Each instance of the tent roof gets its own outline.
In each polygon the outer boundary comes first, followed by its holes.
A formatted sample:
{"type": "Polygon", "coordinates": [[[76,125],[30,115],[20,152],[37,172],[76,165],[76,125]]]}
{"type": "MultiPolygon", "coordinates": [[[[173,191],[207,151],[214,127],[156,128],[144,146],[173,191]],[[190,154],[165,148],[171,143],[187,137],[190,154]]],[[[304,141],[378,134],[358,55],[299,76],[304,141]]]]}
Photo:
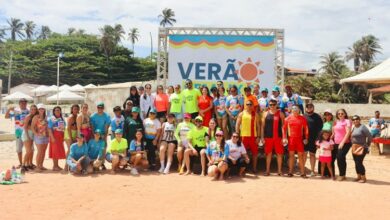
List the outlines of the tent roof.
{"type": "Polygon", "coordinates": [[[59,87],[60,92],[61,91],[70,90],[71,88],[69,85],[65,84],[59,87]]]}
{"type": "Polygon", "coordinates": [[[390,92],[390,85],[385,85],[387,86],[378,87],[378,88],[370,89],[368,90],[372,93],[385,93],[390,92]]]}
{"type": "Polygon", "coordinates": [[[79,84],[77,84],[73,86],[70,88],[70,91],[77,92],[84,92],[85,91],[84,87],[79,84]]]}
{"type": "Polygon", "coordinates": [[[49,87],[45,85],[40,85],[40,86],[32,90],[32,92],[45,92],[45,89],[49,87]]]}
{"type": "Polygon", "coordinates": [[[48,87],[45,88],[45,90],[44,88],[42,92],[56,92],[57,90],[57,86],[56,85],[52,85],[48,87]]]}
{"type": "Polygon", "coordinates": [[[360,74],[347,78],[340,80],[340,84],[347,83],[355,83],[382,84],[386,83],[386,84],[390,83],[390,58],[387,59],[380,64],[369,70],[360,74]]]}
{"type": "Polygon", "coordinates": [[[23,98],[28,99],[26,100],[32,101],[33,99],[32,97],[21,92],[16,92],[14,93],[13,93],[3,98],[3,100],[8,101],[18,101],[23,98]]]}
{"type": "MultiPolygon", "coordinates": [[[[65,90],[58,93],[58,97],[59,101],[77,101],[84,100],[84,97],[76,94],[70,91],[66,90],[65,90]]],[[[57,94],[55,94],[47,98],[47,101],[56,101],[57,99],[57,94]]]]}
{"type": "Polygon", "coordinates": [[[97,87],[97,86],[93,84],[89,84],[83,87],[86,88],[93,88],[97,87]]]}

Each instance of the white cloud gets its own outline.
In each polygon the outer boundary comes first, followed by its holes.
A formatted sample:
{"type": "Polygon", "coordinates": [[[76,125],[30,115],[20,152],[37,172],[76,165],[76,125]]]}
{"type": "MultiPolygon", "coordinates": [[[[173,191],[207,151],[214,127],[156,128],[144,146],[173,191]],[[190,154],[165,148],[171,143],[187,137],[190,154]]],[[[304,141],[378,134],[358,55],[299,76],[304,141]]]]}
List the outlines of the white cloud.
{"type": "MultiPolygon", "coordinates": [[[[149,54],[150,41],[149,32],[153,32],[154,48],[157,49],[157,38],[158,22],[157,17],[165,7],[171,8],[176,12],[177,26],[196,27],[194,26],[227,27],[285,28],[286,37],[285,47],[292,49],[285,52],[286,65],[302,68],[317,68],[320,54],[336,51],[343,55],[349,46],[363,35],[372,34],[378,37],[383,48],[383,55],[377,56],[379,60],[390,56],[390,41],[388,37],[390,33],[390,26],[389,1],[383,0],[338,0],[318,1],[306,0],[286,1],[244,0],[240,1],[232,0],[217,1],[209,0],[188,1],[170,0],[145,0],[141,1],[129,0],[114,0],[110,1],[100,0],[91,1],[61,0],[56,1],[46,0],[24,1],[0,0],[0,18],[16,17],[25,20],[32,20],[41,25],[49,25],[53,31],[65,33],[68,27],[84,28],[89,33],[99,34],[98,28],[106,24],[121,23],[127,31],[132,27],[139,28],[141,37],[136,45],[136,53],[145,56],[149,54]]],[[[0,20],[0,26],[5,24],[6,20],[0,20]]],[[[130,45],[126,38],[124,45],[130,45]]]]}

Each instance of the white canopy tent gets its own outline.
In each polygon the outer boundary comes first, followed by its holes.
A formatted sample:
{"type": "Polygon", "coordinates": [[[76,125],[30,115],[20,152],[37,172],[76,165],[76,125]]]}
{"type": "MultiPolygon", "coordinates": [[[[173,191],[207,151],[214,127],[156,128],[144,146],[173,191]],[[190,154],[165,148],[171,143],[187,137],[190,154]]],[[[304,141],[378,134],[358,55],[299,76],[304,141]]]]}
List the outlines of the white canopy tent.
{"type": "Polygon", "coordinates": [[[33,101],[33,98],[30,96],[21,92],[16,92],[14,93],[13,93],[3,98],[4,101],[18,101],[23,98],[29,101],[33,101]]]}
{"type": "Polygon", "coordinates": [[[48,93],[49,92],[56,92],[57,90],[57,86],[55,85],[53,85],[48,87],[44,89],[43,90],[43,91],[48,93]]]}
{"type": "Polygon", "coordinates": [[[85,86],[83,87],[85,88],[96,88],[97,86],[93,84],[89,84],[85,86]]]}
{"type": "MultiPolygon", "coordinates": [[[[70,91],[66,90],[65,90],[58,93],[58,100],[61,101],[83,101],[84,99],[84,97],[76,94],[70,91]]],[[[47,101],[51,102],[56,101],[57,101],[57,94],[55,94],[47,98],[47,101]]]]}
{"type": "Polygon", "coordinates": [[[75,92],[85,92],[85,91],[84,87],[79,84],[77,84],[73,86],[70,88],[70,91],[75,92]]]}
{"type": "Polygon", "coordinates": [[[72,88],[68,85],[66,84],[59,87],[60,92],[61,91],[69,90],[72,88]]]}
{"type": "Polygon", "coordinates": [[[360,74],[347,78],[339,80],[341,84],[347,83],[351,83],[372,84],[390,84],[390,58],[388,58],[380,64],[369,70],[360,74]]]}
{"type": "Polygon", "coordinates": [[[40,86],[32,90],[32,92],[38,93],[43,92],[45,92],[46,88],[48,88],[48,86],[44,85],[40,85],[40,86]]]}

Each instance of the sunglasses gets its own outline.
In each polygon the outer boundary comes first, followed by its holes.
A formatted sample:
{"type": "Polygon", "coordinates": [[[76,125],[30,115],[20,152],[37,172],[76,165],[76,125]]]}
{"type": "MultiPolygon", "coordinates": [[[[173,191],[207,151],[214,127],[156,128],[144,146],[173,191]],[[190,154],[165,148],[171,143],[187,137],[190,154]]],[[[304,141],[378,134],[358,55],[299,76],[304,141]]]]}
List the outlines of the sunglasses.
{"type": "Polygon", "coordinates": [[[272,106],[270,107],[275,106],[276,106],[276,104],[269,104],[269,106],[272,106]]]}
{"type": "Polygon", "coordinates": [[[195,120],[195,122],[202,122],[200,123],[204,122],[200,120],[195,120]]]}
{"type": "Polygon", "coordinates": [[[235,135],[233,135],[232,138],[239,138],[239,136],[235,135]]]}
{"type": "Polygon", "coordinates": [[[99,109],[104,109],[104,107],[96,107],[99,109]]]}
{"type": "Polygon", "coordinates": [[[222,137],[222,135],[216,135],[216,137],[222,137]]]}
{"type": "Polygon", "coordinates": [[[247,103],[246,106],[252,106],[254,104],[247,103]]]}
{"type": "Polygon", "coordinates": [[[150,90],[152,88],[147,87],[144,89],[150,90]]]}

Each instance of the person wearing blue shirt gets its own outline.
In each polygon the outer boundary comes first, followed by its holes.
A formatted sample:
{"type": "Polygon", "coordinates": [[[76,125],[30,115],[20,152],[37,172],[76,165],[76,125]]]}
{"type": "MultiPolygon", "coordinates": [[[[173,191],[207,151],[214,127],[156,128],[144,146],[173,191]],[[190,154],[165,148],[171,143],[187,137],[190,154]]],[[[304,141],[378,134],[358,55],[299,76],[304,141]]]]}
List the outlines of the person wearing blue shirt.
{"type": "Polygon", "coordinates": [[[104,159],[103,154],[103,152],[106,146],[104,141],[100,138],[101,136],[101,130],[97,129],[94,132],[94,139],[91,139],[88,143],[88,156],[90,160],[94,170],[99,170],[100,165],[101,166],[104,159]]]}
{"type": "Polygon", "coordinates": [[[119,106],[117,106],[113,108],[114,116],[111,120],[111,132],[112,130],[111,136],[111,140],[115,138],[115,136],[114,134],[116,129],[124,129],[124,123],[125,119],[123,115],[121,113],[121,107],[119,106]]]}
{"type": "Polygon", "coordinates": [[[131,174],[134,175],[138,175],[138,168],[139,166],[143,167],[147,167],[149,164],[147,158],[145,149],[146,143],[144,139],[143,138],[143,132],[141,129],[137,129],[135,136],[135,139],[132,140],[130,144],[129,151],[130,155],[130,163],[133,164],[133,168],[131,170],[131,174]]]}
{"type": "Polygon", "coordinates": [[[223,180],[225,171],[228,169],[227,159],[229,155],[229,147],[227,144],[225,147],[225,141],[223,131],[220,130],[215,133],[216,140],[211,142],[207,147],[206,151],[206,155],[209,162],[208,167],[209,165],[208,172],[208,176],[212,177],[216,180],[217,180],[219,176],[219,180],[223,180]]]}
{"type": "Polygon", "coordinates": [[[281,109],[285,114],[287,116],[290,114],[291,110],[294,105],[298,106],[302,114],[304,113],[303,102],[301,98],[298,94],[293,94],[292,88],[289,84],[285,87],[286,91],[286,95],[282,97],[282,103],[280,107],[281,109]]]}
{"type": "Polygon", "coordinates": [[[88,147],[86,143],[84,143],[84,137],[81,133],[77,138],[77,142],[71,145],[70,150],[70,152],[67,159],[67,163],[71,172],[78,173],[87,174],[93,171],[88,169],[89,165],[88,151],[88,147]]]}
{"type": "Polygon", "coordinates": [[[263,88],[261,91],[261,95],[258,99],[258,101],[261,113],[262,112],[267,111],[268,107],[269,107],[269,103],[268,90],[267,88],[263,88]]]}
{"type": "Polygon", "coordinates": [[[282,106],[282,97],[280,93],[280,90],[279,86],[277,86],[275,85],[272,90],[272,94],[270,98],[271,99],[273,99],[277,101],[277,107],[278,105],[280,109],[282,106]]]}
{"type": "Polygon", "coordinates": [[[379,111],[375,111],[375,117],[370,119],[369,122],[369,124],[370,132],[373,138],[378,137],[380,137],[381,133],[382,127],[385,123],[385,121],[381,118],[380,117],[380,113],[379,111]]]}
{"type": "Polygon", "coordinates": [[[230,89],[230,94],[227,98],[226,103],[226,111],[228,115],[230,128],[230,132],[234,132],[235,130],[237,118],[239,113],[243,110],[244,104],[244,98],[240,95],[238,95],[238,89],[234,84],[230,89]]]}

